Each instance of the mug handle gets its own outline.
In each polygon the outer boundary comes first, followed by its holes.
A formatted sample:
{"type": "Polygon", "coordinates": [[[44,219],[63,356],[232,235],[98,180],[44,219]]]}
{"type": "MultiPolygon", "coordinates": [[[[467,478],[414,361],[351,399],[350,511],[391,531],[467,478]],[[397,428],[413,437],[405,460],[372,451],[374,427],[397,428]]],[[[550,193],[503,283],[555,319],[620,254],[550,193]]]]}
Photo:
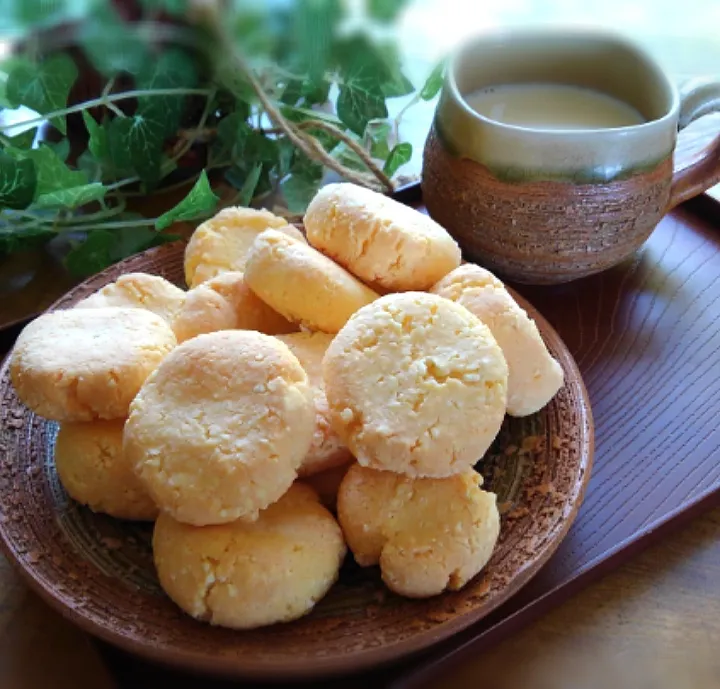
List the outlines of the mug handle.
{"type": "Polygon", "coordinates": [[[697,78],[687,82],[680,88],[681,104],[679,120],[680,133],[674,155],[674,166],[670,198],[668,210],[706,191],[720,182],[720,82],[706,78],[697,78]],[[688,129],[684,129],[700,118],[704,119],[688,129]]]}

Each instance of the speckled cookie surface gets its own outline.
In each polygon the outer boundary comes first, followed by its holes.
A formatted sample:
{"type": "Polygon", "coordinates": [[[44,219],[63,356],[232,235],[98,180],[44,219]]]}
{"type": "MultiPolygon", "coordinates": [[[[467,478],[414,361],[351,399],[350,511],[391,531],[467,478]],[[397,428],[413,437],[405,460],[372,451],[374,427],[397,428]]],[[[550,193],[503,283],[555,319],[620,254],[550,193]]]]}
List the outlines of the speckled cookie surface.
{"type": "Polygon", "coordinates": [[[459,247],[446,230],[428,216],[381,194],[352,184],[329,184],[322,188],[309,204],[304,220],[308,241],[368,284],[376,284],[389,291],[427,290],[437,281],[460,264],[461,256],[459,247]]]}
{"type": "Polygon", "coordinates": [[[245,282],[243,274],[239,272],[224,272],[189,290],[182,307],[173,321],[173,329],[180,343],[198,335],[222,330],[239,329],[254,330],[271,335],[292,332],[298,328],[275,311],[252,292],[245,282]]]}
{"type": "Polygon", "coordinates": [[[509,368],[507,413],[514,416],[525,416],[536,412],[547,404],[563,385],[564,379],[561,366],[549,353],[535,323],[515,301],[501,282],[488,270],[472,264],[466,264],[449,273],[433,287],[432,292],[461,304],[488,326],[504,353],[509,368]]]}
{"type": "Polygon", "coordinates": [[[391,590],[408,597],[425,597],[438,594],[447,589],[456,590],[462,587],[483,568],[490,558],[499,535],[500,523],[495,494],[481,490],[482,477],[472,470],[443,479],[413,479],[390,472],[374,470],[353,464],[340,485],[338,497],[338,516],[348,544],[360,566],[380,565],[383,579],[391,590]]]}
{"type": "Polygon", "coordinates": [[[71,497],[96,512],[104,513],[116,518],[132,520],[154,520],[158,510],[139,480],[123,452],[123,431],[125,419],[61,424],[55,446],[55,464],[61,482],[71,497]]]}
{"type": "Polygon", "coordinates": [[[18,337],[11,361],[12,380],[19,396],[33,411],[49,419],[67,422],[122,418],[127,416],[130,403],[147,377],[176,345],[176,339],[168,324],[160,317],[144,309],[107,307],[94,309],[75,309],[44,314],[29,324],[18,337]]]}
{"type": "Polygon", "coordinates": [[[307,373],[313,391],[316,414],[316,422],[313,442],[299,470],[299,476],[309,476],[352,461],[352,456],[331,426],[329,409],[324,389],[322,374],[322,360],[334,336],[323,333],[298,332],[277,337],[286,344],[295,355],[307,373]]]}
{"type": "Polygon", "coordinates": [[[283,218],[277,216],[266,210],[258,210],[241,207],[230,207],[222,210],[199,226],[191,237],[185,251],[185,278],[189,287],[194,287],[225,271],[244,272],[247,253],[255,238],[266,229],[273,228],[304,242],[303,234],[283,218]]]}
{"type": "Polygon", "coordinates": [[[503,355],[488,328],[463,307],[435,295],[411,292],[384,296],[355,314],[332,342],[323,361],[323,374],[333,427],[361,465],[403,473],[412,476],[446,476],[468,469],[484,454],[498,433],[505,414],[507,389],[507,366],[503,355]]]}
{"type": "Polygon", "coordinates": [[[254,523],[237,521],[226,525],[198,527],[182,524],[163,514],[157,519],[153,540],[155,564],[161,584],[170,597],[186,612],[196,618],[213,624],[239,629],[247,629],[293,620],[307,613],[325,595],[337,578],[346,550],[341,531],[331,514],[320,503],[311,488],[296,483],[279,501],[263,511],[254,523]]]}
{"type": "Polygon", "coordinates": [[[75,308],[123,307],[144,308],[158,315],[170,324],[179,312],[184,302],[186,293],[163,277],[144,273],[128,273],[119,277],[116,281],[107,285],[77,304],[75,308]]]}
{"type": "Polygon", "coordinates": [[[288,319],[306,326],[310,329],[335,334],[358,309],[376,299],[378,295],[337,264],[310,246],[276,230],[268,230],[257,237],[249,251],[246,267],[245,278],[252,290],[264,301],[288,319]]]}
{"type": "Polygon", "coordinates": [[[294,481],[299,467],[311,444],[315,421],[313,398],[306,374],[295,357],[284,344],[275,338],[251,331],[232,330],[201,335],[178,346],[147,382],[133,402],[125,431],[125,452],[156,504],[180,521],[196,525],[227,523],[239,518],[254,520],[259,511],[276,501],[294,481]]]}

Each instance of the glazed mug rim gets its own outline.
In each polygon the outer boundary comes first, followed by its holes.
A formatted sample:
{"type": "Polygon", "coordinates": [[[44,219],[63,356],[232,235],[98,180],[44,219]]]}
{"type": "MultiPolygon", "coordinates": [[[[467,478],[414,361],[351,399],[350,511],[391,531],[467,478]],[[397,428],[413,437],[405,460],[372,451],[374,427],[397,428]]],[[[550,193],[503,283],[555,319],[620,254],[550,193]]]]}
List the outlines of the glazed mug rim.
{"type": "Polygon", "coordinates": [[[466,115],[485,125],[492,126],[511,134],[525,135],[534,133],[551,138],[562,139],[586,137],[590,135],[613,136],[621,137],[673,124],[679,118],[680,104],[679,91],[655,58],[637,43],[619,32],[605,29],[570,27],[545,28],[541,27],[490,28],[463,42],[449,56],[445,83],[451,97],[466,115]],[[535,127],[505,123],[486,116],[476,111],[468,104],[457,83],[457,70],[460,59],[478,45],[495,41],[506,41],[505,49],[511,49],[512,44],[522,41],[553,38],[559,40],[580,39],[605,45],[621,47],[635,54],[644,64],[648,72],[661,86],[669,98],[664,114],[637,124],[618,127],[577,128],[571,129],[535,127]]]}

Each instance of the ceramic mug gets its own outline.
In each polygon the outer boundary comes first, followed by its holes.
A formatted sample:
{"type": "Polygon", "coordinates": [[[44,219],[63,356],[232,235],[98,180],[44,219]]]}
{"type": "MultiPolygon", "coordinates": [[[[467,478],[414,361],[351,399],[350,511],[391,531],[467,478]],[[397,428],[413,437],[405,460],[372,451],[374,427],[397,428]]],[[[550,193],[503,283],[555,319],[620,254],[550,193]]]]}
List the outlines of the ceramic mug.
{"type": "Polygon", "coordinates": [[[635,253],[668,210],[720,182],[720,123],[713,144],[673,170],[673,156],[678,140],[678,131],[700,116],[720,108],[720,83],[695,82],[682,95],[652,58],[636,45],[614,34],[593,31],[521,30],[485,34],[465,45],[451,58],[437,111],[424,152],[422,190],[429,213],[455,236],[468,260],[474,260],[505,277],[520,282],[537,284],[565,282],[607,269],[635,253]],[[604,129],[550,130],[504,124],[479,114],[469,107],[463,96],[486,86],[526,82],[561,83],[593,88],[615,97],[637,109],[648,120],[638,125],[604,129]]]}

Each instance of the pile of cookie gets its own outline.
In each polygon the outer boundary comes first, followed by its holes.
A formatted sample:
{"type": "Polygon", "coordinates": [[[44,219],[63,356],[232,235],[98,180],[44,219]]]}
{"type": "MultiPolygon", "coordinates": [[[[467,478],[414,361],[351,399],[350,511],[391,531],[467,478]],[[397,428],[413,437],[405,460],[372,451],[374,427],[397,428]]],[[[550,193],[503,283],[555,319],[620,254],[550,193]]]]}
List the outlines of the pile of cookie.
{"type": "Polygon", "coordinates": [[[462,587],[488,563],[498,538],[500,522],[495,495],[482,489],[482,477],[471,468],[495,439],[506,413],[520,417],[540,410],[563,385],[563,370],[548,352],[534,323],[491,272],[461,261],[460,250],[446,231],[425,215],[381,195],[348,183],[325,186],[310,203],[304,222],[306,234],[267,211],[229,207],[198,227],[185,249],[186,291],[154,275],[128,273],[70,309],[42,315],[24,329],[12,354],[11,376],[19,397],[37,414],[61,422],[54,453],[58,474],[69,495],[94,510],[122,519],[154,520],[153,555],[161,586],[182,609],[199,620],[240,629],[292,620],[308,613],[336,581],[348,546],[360,566],[378,565],[386,586],[402,596],[423,597],[462,587]]]}

